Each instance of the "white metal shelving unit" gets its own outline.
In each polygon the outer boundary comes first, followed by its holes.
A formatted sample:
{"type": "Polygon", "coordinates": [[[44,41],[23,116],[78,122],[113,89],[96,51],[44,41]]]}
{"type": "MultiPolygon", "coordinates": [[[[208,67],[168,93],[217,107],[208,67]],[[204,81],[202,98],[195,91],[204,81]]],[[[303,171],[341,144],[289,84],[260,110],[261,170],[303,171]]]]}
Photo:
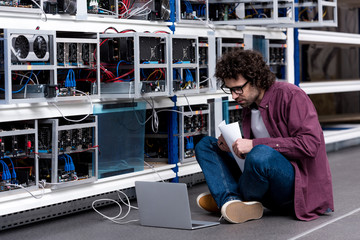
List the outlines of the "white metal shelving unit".
{"type": "MultiPolygon", "coordinates": [[[[298,40],[302,43],[314,43],[330,45],[331,44],[339,46],[353,46],[360,47],[360,34],[353,34],[337,32],[318,31],[312,30],[307,30],[299,29],[298,40]]],[[[309,83],[300,83],[300,87],[308,94],[338,93],[343,92],[354,92],[360,91],[360,79],[355,79],[353,80],[346,80],[336,81],[338,80],[309,83]]],[[[332,127],[336,130],[325,130],[324,132],[325,140],[326,144],[330,144],[355,139],[360,137],[360,125],[346,125],[346,128],[342,125],[337,125],[332,127]]]]}

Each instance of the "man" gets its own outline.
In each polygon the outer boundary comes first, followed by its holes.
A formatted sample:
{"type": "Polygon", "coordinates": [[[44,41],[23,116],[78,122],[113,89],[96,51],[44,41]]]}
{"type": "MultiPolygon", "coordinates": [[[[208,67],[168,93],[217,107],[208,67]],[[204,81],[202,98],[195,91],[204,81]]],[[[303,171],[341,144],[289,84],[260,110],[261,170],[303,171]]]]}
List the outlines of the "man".
{"type": "Polygon", "coordinates": [[[236,50],[222,56],[217,64],[215,76],[222,82],[222,90],[226,93],[231,94],[233,99],[243,107],[242,133],[244,137],[236,140],[233,145],[228,147],[222,135],[218,139],[211,137],[205,137],[196,145],[196,157],[201,167],[208,185],[210,193],[201,194],[196,201],[200,207],[211,212],[220,212],[227,221],[233,223],[238,223],[261,218],[263,213],[263,206],[271,210],[289,214],[294,214],[298,219],[306,221],[316,219],[320,215],[334,210],[333,203],[331,174],[326,153],[323,134],[316,111],[310,99],[299,87],[289,83],[275,81],[275,77],[259,53],[253,51],[236,50]],[[245,158],[245,165],[242,173],[230,152],[230,147],[238,157],[245,158]]]}

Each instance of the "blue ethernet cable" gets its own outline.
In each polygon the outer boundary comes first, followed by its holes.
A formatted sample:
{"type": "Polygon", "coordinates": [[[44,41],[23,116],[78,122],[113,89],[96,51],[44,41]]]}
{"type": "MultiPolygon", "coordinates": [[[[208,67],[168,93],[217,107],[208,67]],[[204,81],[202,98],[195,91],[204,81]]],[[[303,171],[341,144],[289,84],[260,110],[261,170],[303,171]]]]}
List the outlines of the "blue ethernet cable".
{"type": "Polygon", "coordinates": [[[3,160],[0,160],[0,162],[3,166],[3,171],[2,180],[7,180],[11,179],[11,175],[8,168],[6,164],[3,160]]]}
{"type": "Polygon", "coordinates": [[[13,168],[12,171],[12,177],[14,180],[17,176],[15,171],[15,167],[13,162],[10,157],[6,156],[3,157],[9,159],[11,163],[13,168]]]}
{"type": "Polygon", "coordinates": [[[202,16],[204,16],[205,18],[206,14],[206,5],[204,4],[202,8],[202,16]]]}
{"type": "Polygon", "coordinates": [[[75,73],[73,69],[72,71],[72,75],[73,79],[72,77],[73,85],[73,87],[76,87],[76,82],[75,73]]]}
{"type": "Polygon", "coordinates": [[[187,1],[184,1],[184,2],[186,6],[186,13],[192,13],[193,11],[192,5],[187,1]]]}
{"type": "Polygon", "coordinates": [[[75,74],[75,73],[71,68],[68,72],[67,76],[66,77],[65,83],[65,87],[76,87],[75,74]]]}
{"type": "Polygon", "coordinates": [[[3,161],[3,163],[5,166],[7,173],[7,179],[10,180],[11,178],[10,170],[9,169],[6,163],[3,161]]]}
{"type": "Polygon", "coordinates": [[[68,166],[68,171],[73,171],[73,166],[72,159],[68,154],[64,154],[64,158],[68,159],[67,160],[68,166]]]}
{"type": "Polygon", "coordinates": [[[2,176],[2,180],[5,180],[3,181],[7,180],[7,178],[6,180],[7,176],[5,172],[5,168],[3,163],[1,159],[0,162],[2,165],[3,169],[2,176]]]}
{"type": "Polygon", "coordinates": [[[68,159],[69,164],[70,168],[70,171],[75,171],[75,168],[72,157],[70,155],[66,154],[65,154],[68,159]]]}
{"type": "Polygon", "coordinates": [[[175,80],[178,75],[179,78],[181,82],[182,80],[181,75],[178,70],[174,69],[173,70],[173,77],[175,80]]]}
{"type": "Polygon", "coordinates": [[[128,64],[130,63],[124,60],[120,60],[117,65],[116,71],[117,75],[118,78],[119,76],[119,75],[118,71],[120,63],[124,63],[128,64]]]}
{"type": "MultiPolygon", "coordinates": [[[[145,78],[146,80],[147,76],[145,74],[144,70],[145,69],[141,68],[141,72],[144,79],[145,78]]],[[[150,62],[146,61],[141,64],[150,64],[150,62]]]]}
{"type": "Polygon", "coordinates": [[[65,172],[69,172],[70,170],[69,171],[69,166],[67,158],[63,155],[61,155],[57,158],[62,159],[64,159],[65,163],[65,164],[64,168],[65,172]]]}
{"type": "Polygon", "coordinates": [[[71,85],[72,87],[76,87],[75,74],[74,70],[73,69],[68,70],[70,71],[71,70],[70,75],[71,73],[70,77],[71,85]]]}
{"type": "Polygon", "coordinates": [[[189,137],[189,139],[187,136],[186,140],[187,144],[186,142],[186,148],[187,150],[194,149],[193,137],[189,137]]]}
{"type": "Polygon", "coordinates": [[[64,85],[65,87],[69,87],[69,71],[68,71],[65,81],[64,85]]]}
{"type": "Polygon", "coordinates": [[[186,69],[185,72],[186,72],[186,76],[185,81],[188,82],[192,82],[193,81],[193,77],[190,70],[188,69],[186,69]]]}

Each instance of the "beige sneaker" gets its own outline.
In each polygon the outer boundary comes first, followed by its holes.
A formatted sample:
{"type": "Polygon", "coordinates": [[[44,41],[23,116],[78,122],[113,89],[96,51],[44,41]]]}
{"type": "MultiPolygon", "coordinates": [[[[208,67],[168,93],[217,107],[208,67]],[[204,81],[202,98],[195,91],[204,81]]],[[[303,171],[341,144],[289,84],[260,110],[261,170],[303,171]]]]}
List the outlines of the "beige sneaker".
{"type": "Polygon", "coordinates": [[[207,192],[199,195],[196,200],[198,206],[203,209],[209,212],[216,213],[220,212],[220,210],[211,194],[208,192],[207,192]]]}
{"type": "Polygon", "coordinates": [[[231,223],[241,223],[245,222],[249,220],[258,219],[262,217],[263,213],[263,207],[261,203],[256,201],[247,202],[243,202],[239,200],[234,200],[226,202],[222,207],[221,210],[222,217],[226,220],[231,223]]]}

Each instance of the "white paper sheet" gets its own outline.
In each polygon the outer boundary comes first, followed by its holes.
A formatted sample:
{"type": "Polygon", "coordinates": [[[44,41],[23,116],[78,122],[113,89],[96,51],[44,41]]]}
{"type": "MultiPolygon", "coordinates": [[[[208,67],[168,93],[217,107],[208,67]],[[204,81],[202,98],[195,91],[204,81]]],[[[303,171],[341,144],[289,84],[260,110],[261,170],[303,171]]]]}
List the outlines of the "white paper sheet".
{"type": "Polygon", "coordinates": [[[218,126],[226,142],[226,143],[230,149],[232,154],[239,166],[242,172],[244,169],[245,159],[242,159],[237,156],[236,155],[233,150],[232,147],[233,143],[239,138],[242,138],[240,128],[238,122],[228,124],[227,125],[225,121],[222,121],[218,126]]]}

